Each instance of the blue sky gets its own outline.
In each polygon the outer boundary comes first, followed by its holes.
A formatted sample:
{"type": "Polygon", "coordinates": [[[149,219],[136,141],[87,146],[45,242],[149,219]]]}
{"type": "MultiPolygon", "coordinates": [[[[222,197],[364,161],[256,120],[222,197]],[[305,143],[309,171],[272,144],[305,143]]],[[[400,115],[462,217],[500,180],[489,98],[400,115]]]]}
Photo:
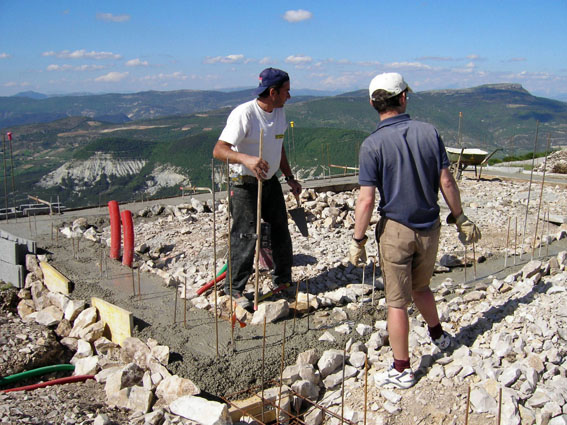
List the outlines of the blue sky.
{"type": "Polygon", "coordinates": [[[259,72],[270,65],[290,72],[292,89],[313,89],[345,92],[366,87],[376,73],[394,71],[402,73],[414,91],[470,87],[492,83],[518,83],[535,95],[567,100],[567,0],[386,1],[342,0],[272,2],[249,0],[202,1],[178,0],[96,0],[0,0],[0,97],[31,90],[49,94],[84,92],[98,93],[188,89],[201,90],[256,86],[259,72]]]}

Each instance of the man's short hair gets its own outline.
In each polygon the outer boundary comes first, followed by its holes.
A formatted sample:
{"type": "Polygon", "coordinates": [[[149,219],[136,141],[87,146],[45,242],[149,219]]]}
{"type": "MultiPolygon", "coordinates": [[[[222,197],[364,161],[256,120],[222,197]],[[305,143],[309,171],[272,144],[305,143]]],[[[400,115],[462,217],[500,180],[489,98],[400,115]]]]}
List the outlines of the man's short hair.
{"type": "Polygon", "coordinates": [[[392,93],[382,89],[378,89],[372,93],[372,105],[379,113],[383,113],[392,110],[398,109],[401,105],[401,97],[403,93],[407,92],[407,89],[403,91],[397,95],[392,97],[392,93]]]}

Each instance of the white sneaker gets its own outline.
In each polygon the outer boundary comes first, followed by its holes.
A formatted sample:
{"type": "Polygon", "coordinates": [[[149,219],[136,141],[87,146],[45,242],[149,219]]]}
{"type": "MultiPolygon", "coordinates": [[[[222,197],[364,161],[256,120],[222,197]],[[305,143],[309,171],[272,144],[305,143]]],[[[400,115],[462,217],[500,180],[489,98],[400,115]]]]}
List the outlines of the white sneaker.
{"type": "Polygon", "coordinates": [[[452,344],[452,338],[447,332],[443,331],[443,333],[440,337],[436,339],[432,339],[433,344],[437,346],[441,351],[444,351],[448,349],[452,344]]]}
{"type": "Polygon", "coordinates": [[[412,387],[416,382],[413,371],[409,368],[405,369],[403,372],[399,372],[395,369],[393,363],[391,368],[387,371],[375,375],[375,381],[377,385],[387,387],[392,387],[396,388],[405,389],[412,387]]]}

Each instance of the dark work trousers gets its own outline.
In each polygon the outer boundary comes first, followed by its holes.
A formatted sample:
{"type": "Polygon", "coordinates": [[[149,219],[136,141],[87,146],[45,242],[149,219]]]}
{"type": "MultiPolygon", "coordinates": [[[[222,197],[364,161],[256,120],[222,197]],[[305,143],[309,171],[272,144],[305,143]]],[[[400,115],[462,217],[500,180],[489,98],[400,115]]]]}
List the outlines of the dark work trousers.
{"type": "MultiPolygon", "coordinates": [[[[253,271],[256,242],[257,192],[257,183],[246,183],[232,186],[231,209],[232,222],[231,233],[231,257],[232,289],[233,293],[242,293],[249,278],[253,271]]],[[[271,232],[270,236],[274,267],[272,277],[275,285],[291,282],[291,272],[293,257],[291,238],[289,233],[286,207],[281,186],[276,176],[263,182],[261,211],[262,219],[270,224],[271,232]]],[[[225,292],[229,294],[229,283],[227,278],[225,284],[225,292]]]]}

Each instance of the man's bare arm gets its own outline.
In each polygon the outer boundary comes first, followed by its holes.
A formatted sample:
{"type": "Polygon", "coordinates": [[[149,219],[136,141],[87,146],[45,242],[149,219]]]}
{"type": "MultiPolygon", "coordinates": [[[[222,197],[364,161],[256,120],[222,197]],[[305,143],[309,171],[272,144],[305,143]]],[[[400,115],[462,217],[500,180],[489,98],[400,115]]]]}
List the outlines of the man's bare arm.
{"type": "Polygon", "coordinates": [[[232,145],[222,140],[218,140],[214,148],[213,153],[214,158],[224,162],[228,161],[231,163],[238,163],[243,165],[247,168],[258,178],[262,180],[266,178],[266,174],[269,170],[269,166],[267,162],[259,157],[237,152],[232,149],[232,145]]]}
{"type": "Polygon", "coordinates": [[[453,216],[454,217],[458,217],[463,213],[459,189],[455,180],[452,174],[447,167],[441,170],[440,181],[440,188],[443,196],[453,216]]]}

